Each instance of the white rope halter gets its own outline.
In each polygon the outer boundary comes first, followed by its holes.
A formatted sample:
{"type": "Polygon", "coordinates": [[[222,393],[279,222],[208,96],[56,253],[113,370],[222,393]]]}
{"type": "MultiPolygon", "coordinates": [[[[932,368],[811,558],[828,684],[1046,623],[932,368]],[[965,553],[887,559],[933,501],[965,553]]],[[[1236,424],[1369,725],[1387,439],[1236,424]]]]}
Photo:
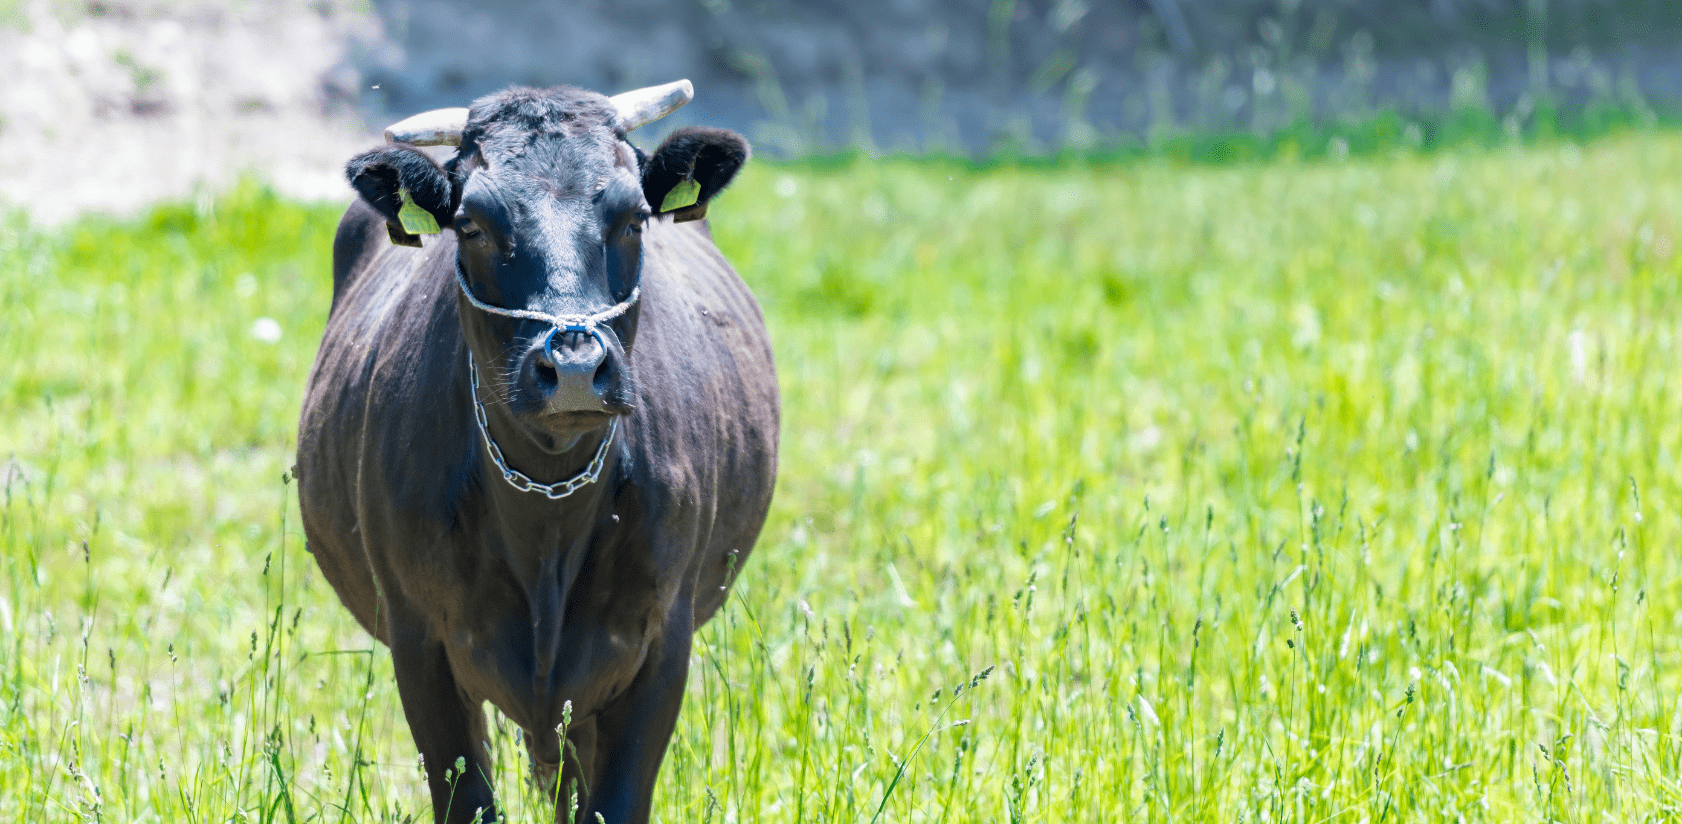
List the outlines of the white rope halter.
{"type": "Polygon", "coordinates": [[[630,309],[640,299],[640,284],[634,287],[627,298],[609,309],[589,315],[555,315],[535,310],[510,310],[484,303],[473,294],[467,282],[458,257],[455,266],[457,282],[463,294],[474,307],[488,313],[507,317],[547,322],[562,331],[587,331],[597,335],[594,328],[601,324],[615,319],[630,309]]]}

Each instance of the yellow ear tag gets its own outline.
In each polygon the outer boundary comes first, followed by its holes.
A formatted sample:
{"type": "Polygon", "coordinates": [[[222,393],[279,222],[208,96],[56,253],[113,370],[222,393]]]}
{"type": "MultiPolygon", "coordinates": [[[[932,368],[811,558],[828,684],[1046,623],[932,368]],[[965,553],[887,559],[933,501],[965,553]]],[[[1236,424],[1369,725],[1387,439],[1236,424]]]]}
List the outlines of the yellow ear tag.
{"type": "Polygon", "coordinates": [[[660,208],[660,212],[668,212],[690,206],[697,202],[700,188],[698,182],[692,179],[685,179],[672,188],[664,198],[660,208]]]}
{"type": "Polygon", "coordinates": [[[435,234],[441,231],[439,225],[433,215],[417,205],[406,188],[400,188],[401,205],[398,216],[404,230],[410,234],[435,234]]]}

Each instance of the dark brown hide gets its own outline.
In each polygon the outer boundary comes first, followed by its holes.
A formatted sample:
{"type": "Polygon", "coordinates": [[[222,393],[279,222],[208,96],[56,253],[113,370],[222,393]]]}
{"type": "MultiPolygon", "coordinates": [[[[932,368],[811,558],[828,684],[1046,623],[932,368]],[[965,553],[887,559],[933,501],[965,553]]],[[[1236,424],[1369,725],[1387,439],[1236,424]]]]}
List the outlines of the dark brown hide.
{"type": "MultiPolygon", "coordinates": [[[[775,473],[779,408],[771,351],[758,304],[709,239],[705,225],[652,216],[641,231],[641,300],[619,327],[624,376],[612,391],[619,429],[600,480],[559,501],[513,489],[493,466],[476,427],[466,359],[473,349],[492,432],[513,466],[544,483],[575,475],[588,463],[605,433],[605,413],[556,436],[507,398],[518,393],[508,377],[543,325],[485,318],[462,299],[454,277],[462,223],[462,188],[472,175],[517,165],[477,154],[450,167],[450,202],[422,202],[446,228],[416,249],[391,244],[387,209],[360,199],[344,214],[335,240],[333,305],[305,399],[299,442],[299,493],[308,547],[343,602],[365,628],[390,647],[405,714],[425,764],[438,822],[497,816],[489,784],[482,702],[489,701],[523,728],[539,778],[581,781],[581,821],[646,822],[656,774],[679,712],[694,631],[720,608],[767,515],[775,473]],[[571,749],[563,763],[556,729],[566,701],[572,706],[571,749]]],[[[479,297],[509,308],[540,306],[553,313],[597,311],[614,284],[595,262],[558,272],[600,245],[597,224],[542,226],[511,220],[496,276],[467,273],[490,288],[479,297]]],[[[522,168],[525,197],[538,190],[574,213],[568,169],[522,168]]],[[[647,163],[620,142],[619,160],[587,152],[622,138],[596,130],[583,150],[592,163],[647,163]]],[[[582,132],[539,129],[532,140],[571,140],[582,132]]],[[[554,164],[577,164],[559,151],[554,164]]]]}

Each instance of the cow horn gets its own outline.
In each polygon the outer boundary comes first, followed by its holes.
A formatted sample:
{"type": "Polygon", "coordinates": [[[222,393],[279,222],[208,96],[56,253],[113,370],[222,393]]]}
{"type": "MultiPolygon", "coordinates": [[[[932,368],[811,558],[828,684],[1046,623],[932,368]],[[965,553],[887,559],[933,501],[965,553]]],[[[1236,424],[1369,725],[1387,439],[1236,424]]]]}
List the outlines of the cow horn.
{"type": "MultiPolygon", "coordinates": [[[[618,113],[620,128],[627,132],[670,114],[693,98],[693,85],[686,79],[671,83],[638,89],[613,96],[610,100],[618,113]]],[[[419,113],[389,126],[384,132],[387,142],[400,142],[420,146],[446,145],[459,146],[468,117],[468,108],[452,107],[419,113]]]]}
{"type": "Polygon", "coordinates": [[[675,82],[633,90],[609,98],[619,114],[619,127],[627,132],[666,116],[688,102],[693,98],[693,86],[688,79],[675,82]]]}
{"type": "Polygon", "coordinates": [[[449,145],[459,147],[468,117],[468,109],[459,107],[432,110],[414,115],[388,127],[384,133],[387,142],[400,142],[420,146],[449,145]]]}

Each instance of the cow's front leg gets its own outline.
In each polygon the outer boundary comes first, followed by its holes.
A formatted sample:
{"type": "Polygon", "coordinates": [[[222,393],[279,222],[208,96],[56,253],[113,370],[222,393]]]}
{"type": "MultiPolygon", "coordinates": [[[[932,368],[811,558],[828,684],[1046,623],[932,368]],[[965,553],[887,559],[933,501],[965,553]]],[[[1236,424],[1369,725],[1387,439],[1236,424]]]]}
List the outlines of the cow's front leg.
{"type": "Polygon", "coordinates": [[[674,730],[685,687],[694,630],[692,614],[688,603],[679,603],[668,616],[661,635],[629,689],[597,716],[596,755],[597,786],[590,787],[589,806],[584,822],[594,822],[597,812],[607,824],[645,824],[650,816],[652,794],[658,770],[674,730]]]}
{"type": "Polygon", "coordinates": [[[393,628],[391,643],[394,670],[405,714],[415,742],[423,758],[436,822],[443,824],[465,824],[498,821],[491,790],[489,757],[485,747],[485,722],[482,709],[459,691],[442,644],[425,638],[402,637],[402,631],[393,628]]]}

